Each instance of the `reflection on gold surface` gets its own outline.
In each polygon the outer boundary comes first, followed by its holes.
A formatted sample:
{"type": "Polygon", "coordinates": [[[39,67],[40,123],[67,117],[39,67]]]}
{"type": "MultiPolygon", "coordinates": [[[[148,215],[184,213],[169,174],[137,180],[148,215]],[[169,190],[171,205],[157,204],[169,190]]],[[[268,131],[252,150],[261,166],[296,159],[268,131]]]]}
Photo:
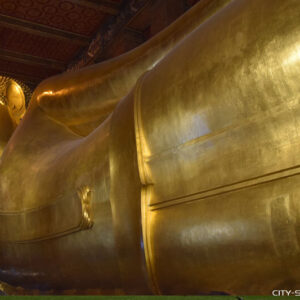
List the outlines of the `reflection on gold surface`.
{"type": "Polygon", "coordinates": [[[8,141],[0,161],[0,278],[2,289],[10,293],[37,293],[164,294],[269,294],[276,289],[297,290],[300,285],[300,146],[299,133],[300,127],[299,80],[300,0],[203,0],[165,30],[143,45],[120,57],[79,71],[50,78],[40,84],[35,91],[28,109],[14,134],[10,136],[22,114],[22,94],[16,86],[10,86],[10,103],[0,104],[2,140],[8,141]]]}
{"type": "Polygon", "coordinates": [[[93,226],[93,222],[91,216],[91,192],[90,188],[85,186],[86,187],[81,187],[78,192],[78,195],[81,201],[82,207],[83,220],[82,223],[82,229],[88,229],[92,227],[93,226]]]}
{"type": "Polygon", "coordinates": [[[7,105],[9,109],[11,116],[16,123],[18,124],[23,117],[25,113],[26,109],[25,104],[25,97],[22,89],[15,81],[11,80],[7,83],[6,92],[7,105]]]}

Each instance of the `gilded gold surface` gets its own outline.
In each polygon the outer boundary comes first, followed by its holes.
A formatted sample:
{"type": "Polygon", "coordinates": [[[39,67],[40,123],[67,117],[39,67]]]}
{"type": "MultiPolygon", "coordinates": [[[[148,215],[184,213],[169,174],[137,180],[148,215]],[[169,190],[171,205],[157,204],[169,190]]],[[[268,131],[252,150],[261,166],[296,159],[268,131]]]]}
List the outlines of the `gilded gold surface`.
{"type": "MultiPolygon", "coordinates": [[[[22,294],[31,289],[43,292],[80,291],[116,294],[204,294],[217,293],[240,294],[270,294],[273,289],[300,289],[300,255],[299,251],[300,225],[299,189],[300,161],[299,145],[300,39],[300,0],[247,0],[199,1],[199,3],[164,31],[142,46],[118,58],[72,73],[63,74],[44,81],[35,91],[29,109],[6,146],[0,163],[0,280],[3,288],[12,294],[14,286],[22,294]]],[[[1,128],[9,128],[9,122],[1,117],[1,128]]]]}
{"type": "Polygon", "coordinates": [[[22,89],[19,84],[12,80],[10,80],[7,85],[6,90],[7,105],[9,109],[11,116],[11,117],[15,122],[17,125],[20,122],[24,115],[26,110],[25,105],[25,96],[22,89]]]}
{"type": "Polygon", "coordinates": [[[21,87],[18,83],[11,79],[1,80],[1,79],[5,77],[0,76],[0,96],[0,113],[0,125],[1,123],[0,132],[0,155],[2,154],[3,150],[16,127],[24,115],[26,110],[25,105],[25,97],[21,87]]]}

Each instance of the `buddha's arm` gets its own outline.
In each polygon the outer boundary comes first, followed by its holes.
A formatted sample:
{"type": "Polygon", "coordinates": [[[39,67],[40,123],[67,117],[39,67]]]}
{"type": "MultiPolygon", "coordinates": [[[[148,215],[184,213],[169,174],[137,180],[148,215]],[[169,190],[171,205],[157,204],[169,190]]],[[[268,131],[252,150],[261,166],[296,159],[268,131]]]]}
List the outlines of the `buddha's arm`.
{"type": "MultiPolygon", "coordinates": [[[[40,84],[34,93],[27,114],[9,142],[0,166],[1,176],[7,180],[1,182],[3,198],[7,196],[14,187],[16,182],[22,182],[22,186],[8,197],[10,201],[0,202],[0,212],[20,212],[52,202],[65,188],[65,184],[61,184],[56,175],[52,176],[51,173],[57,173],[56,165],[65,163],[58,159],[67,152],[69,156],[82,141],[76,133],[84,136],[101,123],[114,108],[117,102],[130,91],[140,75],[160,60],[181,40],[198,25],[230,1],[226,0],[213,1],[206,0],[192,9],[163,32],[144,45],[116,59],[72,73],[66,73],[49,79],[40,84]],[[43,197],[44,189],[40,188],[42,182],[49,195],[43,197]],[[24,194],[25,187],[31,187],[29,193],[24,194]],[[33,184],[33,178],[38,178],[39,184],[33,184]],[[25,171],[28,176],[23,176],[25,171]],[[56,183],[56,189],[52,188],[56,183]]],[[[16,241],[21,238],[13,237],[16,241]]]]}
{"type": "Polygon", "coordinates": [[[56,120],[65,124],[81,135],[85,135],[100,124],[112,111],[121,98],[125,96],[132,88],[140,76],[146,71],[150,69],[157,63],[194,29],[227,4],[232,0],[204,0],[196,5],[166,29],[144,44],[129,52],[115,59],[89,67],[74,73],[67,73],[48,79],[39,86],[36,92],[36,98],[40,106],[48,115],[56,120]]]}
{"type": "MultiPolygon", "coordinates": [[[[67,153],[71,158],[79,144],[85,144],[76,133],[85,135],[97,126],[113,109],[116,104],[134,85],[139,75],[149,68],[159,60],[186,35],[212,14],[226,4],[228,0],[213,1],[207,0],[196,6],[178,21],[145,45],[119,58],[73,73],[66,73],[46,80],[35,90],[26,116],[8,143],[0,165],[1,176],[7,180],[0,182],[3,198],[8,197],[9,201],[0,201],[0,211],[8,213],[12,211],[21,214],[23,210],[27,210],[54,202],[57,197],[62,194],[66,187],[62,179],[53,174],[62,173],[58,171],[65,161],[59,159],[67,153]],[[17,181],[23,183],[14,193],[10,193],[17,181]],[[26,187],[30,187],[30,193],[24,193],[26,187]],[[48,196],[43,195],[45,189],[48,196]],[[34,183],[35,178],[40,183],[34,183]]],[[[25,236],[26,239],[41,237],[42,233],[25,236]]],[[[16,240],[24,239],[23,235],[11,239],[16,240]]],[[[71,187],[75,190],[79,187],[71,187]]]]}

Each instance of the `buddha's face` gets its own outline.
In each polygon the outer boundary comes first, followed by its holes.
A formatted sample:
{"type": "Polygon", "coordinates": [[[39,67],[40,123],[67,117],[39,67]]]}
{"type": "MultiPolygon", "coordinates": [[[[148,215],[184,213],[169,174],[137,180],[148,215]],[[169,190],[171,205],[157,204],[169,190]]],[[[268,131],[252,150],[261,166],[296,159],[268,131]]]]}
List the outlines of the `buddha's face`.
{"type": "Polygon", "coordinates": [[[25,103],[25,97],[21,87],[13,80],[9,80],[5,87],[5,96],[4,100],[0,100],[0,156],[2,153],[4,148],[15,129],[24,115],[26,110],[25,103]]]}

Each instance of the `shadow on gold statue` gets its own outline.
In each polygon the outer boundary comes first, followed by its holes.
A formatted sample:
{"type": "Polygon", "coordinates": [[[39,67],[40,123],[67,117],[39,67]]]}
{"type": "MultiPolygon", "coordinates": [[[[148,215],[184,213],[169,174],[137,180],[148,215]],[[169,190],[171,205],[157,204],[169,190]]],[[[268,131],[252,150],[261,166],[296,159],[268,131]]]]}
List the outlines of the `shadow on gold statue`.
{"type": "MultiPolygon", "coordinates": [[[[118,58],[71,73],[65,73],[44,81],[36,90],[24,118],[10,139],[1,157],[0,174],[0,279],[3,289],[10,293],[27,293],[31,290],[43,293],[68,293],[135,294],[270,294],[273,289],[297,289],[300,283],[299,223],[300,219],[300,155],[299,122],[300,62],[300,0],[206,0],[200,2],[164,31],[140,47],[118,58]]],[[[1,117],[1,126],[8,126],[1,117]]]]}

